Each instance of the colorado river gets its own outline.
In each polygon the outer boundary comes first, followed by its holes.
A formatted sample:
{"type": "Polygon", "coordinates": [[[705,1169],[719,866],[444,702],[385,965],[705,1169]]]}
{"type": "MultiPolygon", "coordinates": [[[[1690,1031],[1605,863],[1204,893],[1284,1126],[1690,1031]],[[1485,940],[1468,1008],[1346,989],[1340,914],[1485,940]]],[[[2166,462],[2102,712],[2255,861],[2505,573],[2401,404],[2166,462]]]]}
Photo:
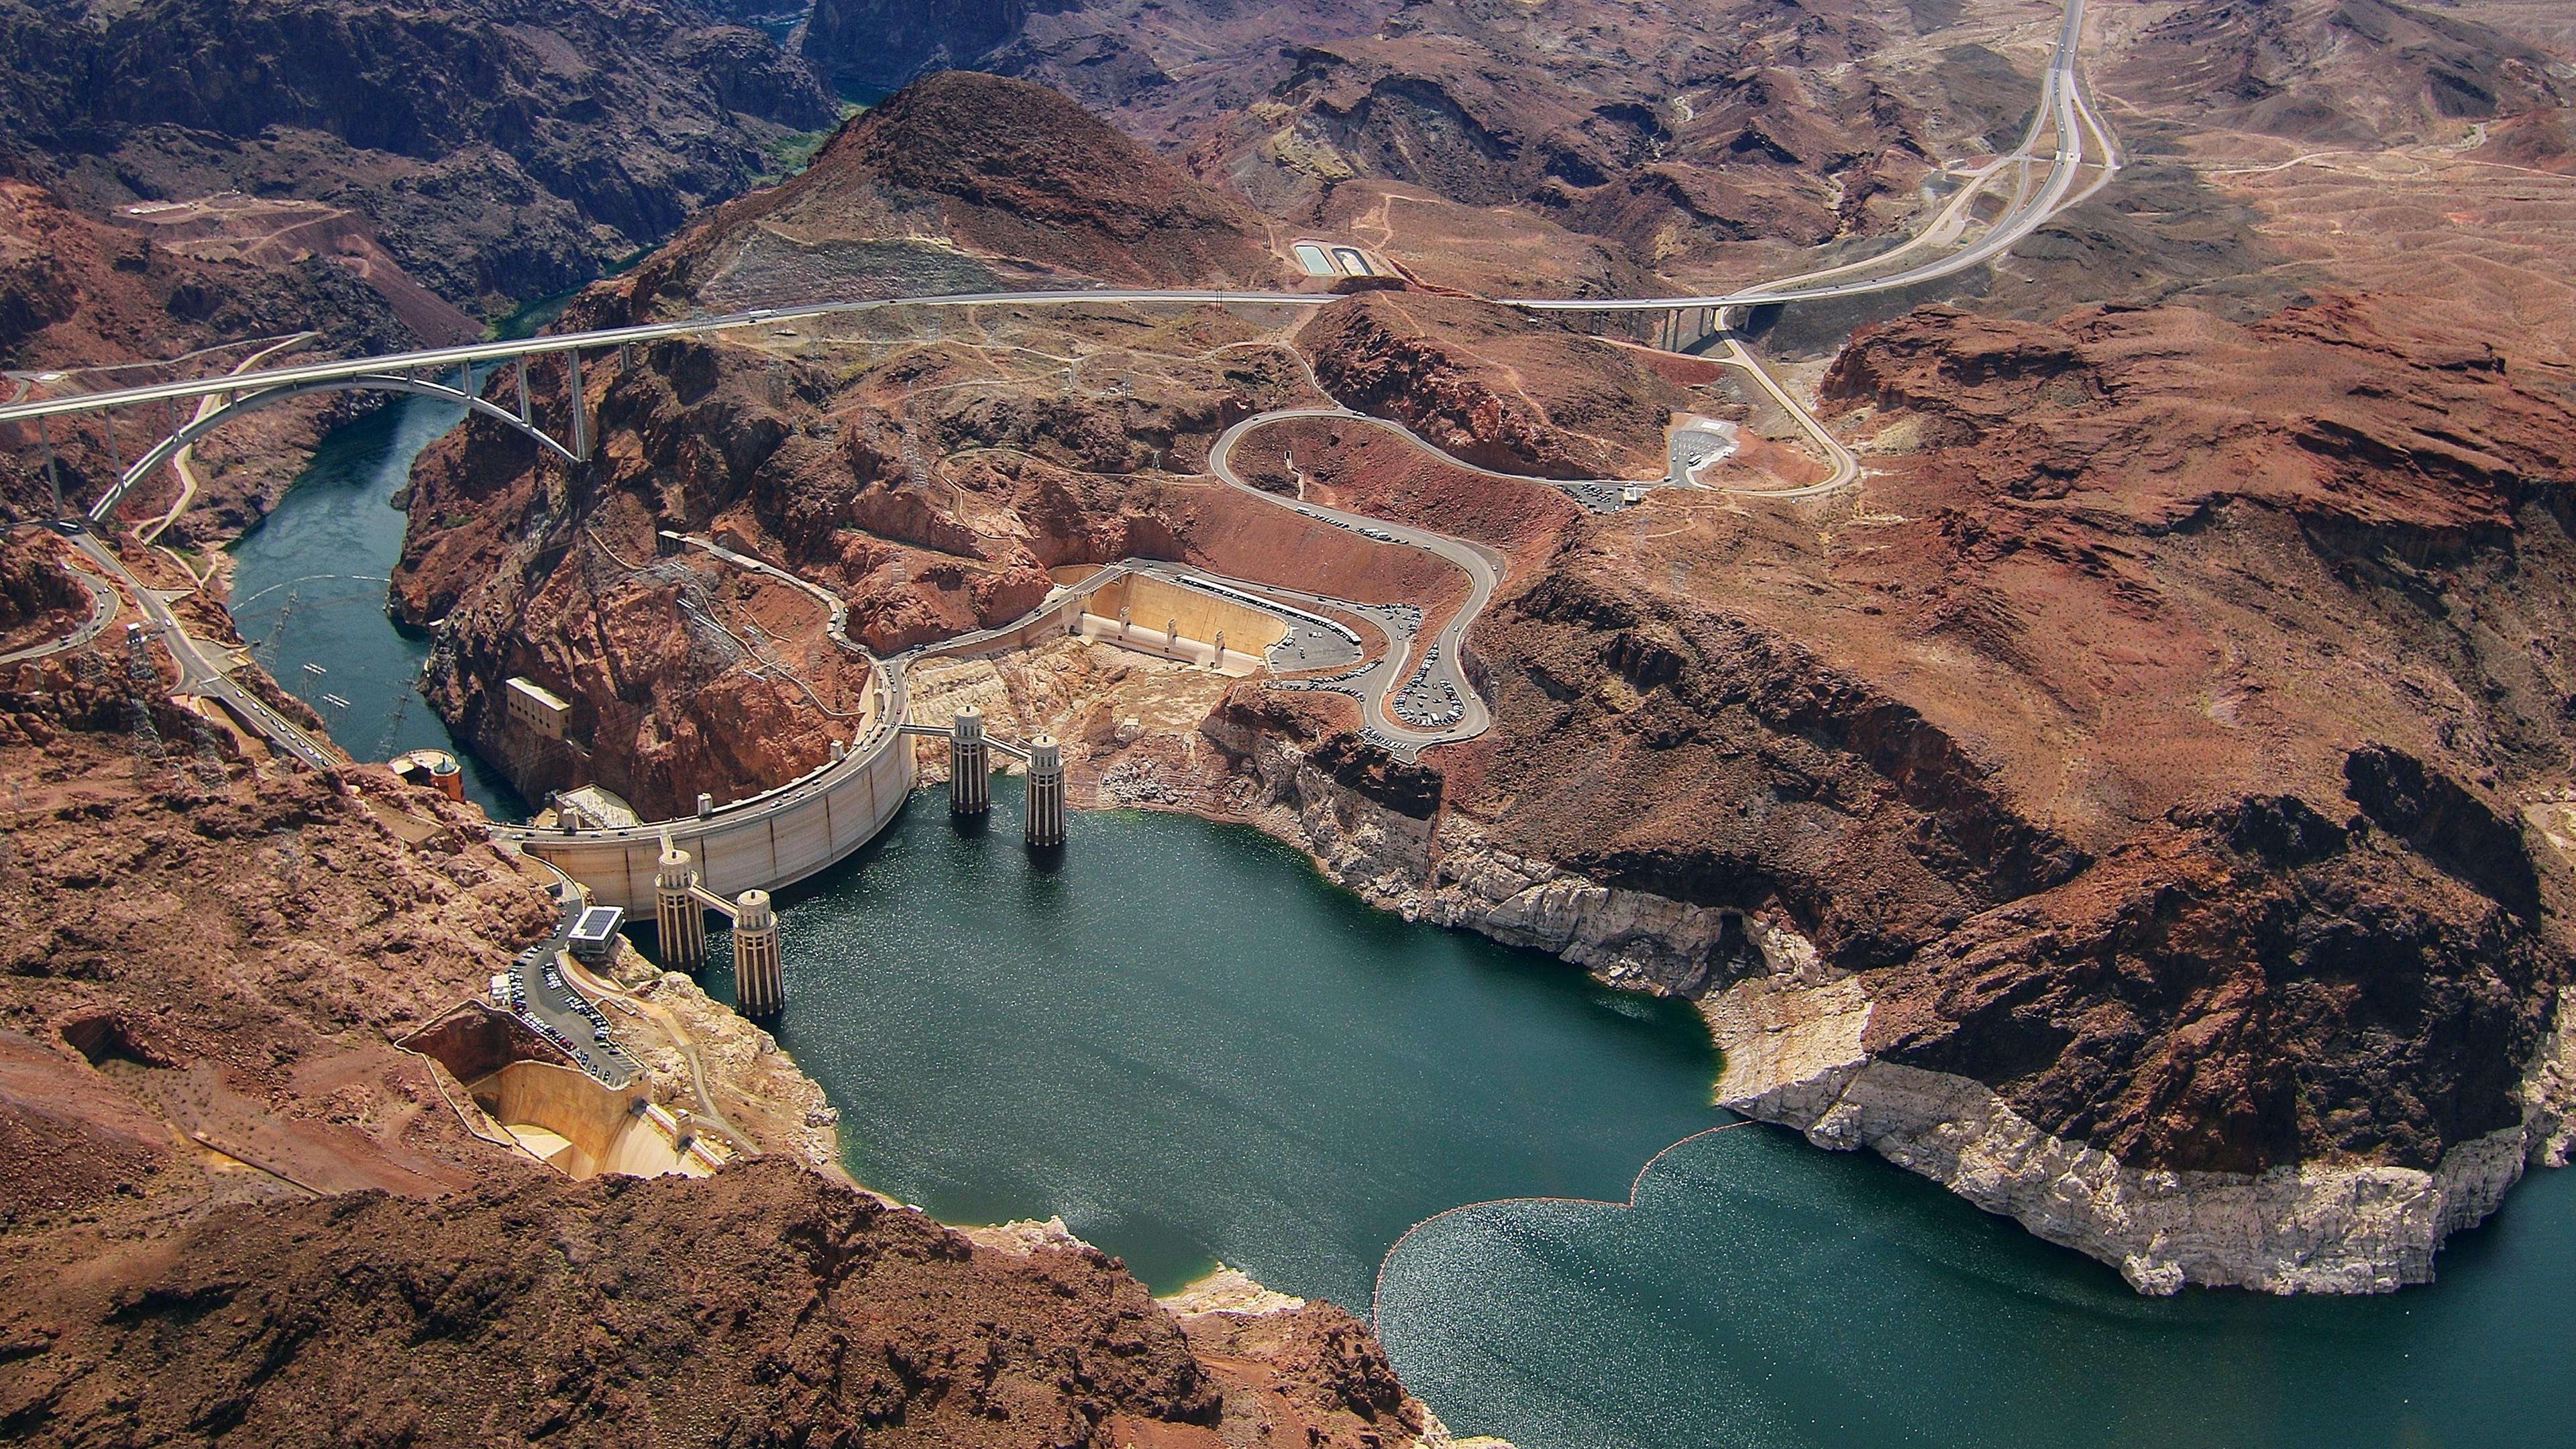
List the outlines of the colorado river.
{"type": "Polygon", "coordinates": [[[415,747],[453,749],[463,763],[467,795],[496,818],[518,821],[526,809],[507,779],[456,747],[414,686],[430,648],[425,637],[397,628],[384,611],[387,581],[400,556],[405,517],[390,505],[417,454],[463,416],[462,407],[398,397],[364,419],[331,433],[275,511],[233,547],[232,611],[238,631],[277,681],[321,714],[334,741],[360,761],[380,761],[415,747]]]}
{"type": "MultiPolygon", "coordinates": [[[[789,1006],[778,1035],[840,1107],[848,1163],[859,1178],[960,1222],[1055,1215],[1168,1291],[1223,1259],[1279,1289],[1367,1311],[1382,1257],[1413,1223],[1456,1206],[1387,1257],[1379,1328],[1408,1384],[1463,1433],[1500,1433],[1528,1449],[1674,1449],[1678,1446],[2535,1445],[2576,1443],[2557,1390],[2576,1351],[2576,1174],[2542,1172],[2440,1258],[2441,1284],[2365,1300],[2277,1300],[2227,1292],[2142,1300],[2113,1275],[1871,1158],[1823,1153],[1767,1126],[1723,1131],[1675,1147],[1641,1180],[1638,1207],[1496,1198],[1624,1198],[1656,1151],[1725,1119],[1706,1105],[1714,1060],[1688,1009],[1599,990],[1570,968],[1370,910],[1322,881],[1296,854],[1251,832],[1163,814],[1076,813],[1061,869],[1037,870],[1019,845],[1017,785],[998,781],[991,833],[960,836],[928,793],[871,849],[783,901],[789,1006]]],[[[273,641],[280,680],[323,707],[337,739],[363,757],[446,738],[410,687],[426,645],[391,628],[381,606],[402,522],[384,503],[447,413],[406,403],[336,436],[273,518],[239,547],[243,635],[273,641]]],[[[477,798],[516,806],[485,779],[477,798]]]]}

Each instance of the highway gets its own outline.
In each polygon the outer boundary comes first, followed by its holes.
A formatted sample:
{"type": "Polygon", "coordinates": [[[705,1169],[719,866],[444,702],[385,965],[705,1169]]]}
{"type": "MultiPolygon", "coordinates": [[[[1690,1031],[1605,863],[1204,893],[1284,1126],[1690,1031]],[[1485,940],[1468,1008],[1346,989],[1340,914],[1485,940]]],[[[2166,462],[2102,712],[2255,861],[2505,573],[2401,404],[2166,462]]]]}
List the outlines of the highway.
{"type": "MultiPolygon", "coordinates": [[[[1726,293],[1645,298],[1501,298],[1503,304],[1537,312],[1716,311],[1727,350],[1720,362],[1742,370],[1798,423],[1831,466],[1826,481],[1756,496],[1806,499],[1849,487],[1859,478],[1858,460],[1723,327],[1726,309],[1882,293],[1912,287],[1991,262],[2059,213],[2099,191],[2122,164],[2115,137],[2084,93],[2077,61],[2086,0],[2067,0],[2030,126],[2017,149],[1976,169],[1917,235],[1887,253],[1726,293]],[[1977,198],[2010,173],[2020,180],[2004,213],[1967,245],[1888,271],[1890,265],[1948,245],[1968,230],[1977,198]],[[2033,188],[2026,172],[2042,158],[2042,136],[2049,138],[2046,176],[2033,188]],[[2099,173],[2079,191],[2076,184],[2088,163],[2099,173]]],[[[333,387],[428,388],[419,377],[494,364],[617,348],[892,308],[1056,307],[1127,304],[1322,307],[1340,299],[1330,293],[1214,290],[1135,290],[1100,288],[834,301],[284,367],[258,367],[266,352],[221,376],[29,400],[23,373],[18,397],[0,407],[0,424],[159,403],[198,402],[197,428],[235,407],[333,387]]],[[[1491,717],[1461,668],[1465,636],[1500,584],[1502,561],[1473,543],[1428,530],[1284,498],[1248,485],[1232,470],[1233,449],[1259,427],[1296,418],[1329,418],[1385,429],[1455,466],[1487,476],[1559,486],[1561,482],[1498,473],[1456,460],[1400,424],[1337,407],[1276,409],[1228,427],[1211,450],[1209,471],[1229,487],[1376,541],[1422,549],[1461,569],[1470,582],[1469,598],[1417,657],[1410,637],[1351,679],[1369,736],[1403,754],[1485,733],[1491,717]],[[1389,697],[1413,687],[1456,697],[1462,717],[1437,729],[1408,725],[1389,709],[1389,697]]],[[[142,586],[98,539],[83,534],[76,544],[129,588],[182,667],[182,690],[219,699],[286,754],[317,770],[339,763],[338,754],[230,680],[226,667],[189,636],[161,597],[142,586]]],[[[686,824],[691,831],[769,822],[810,808],[895,745],[906,708],[904,670],[869,656],[886,692],[875,718],[840,762],[686,824]]],[[[854,653],[839,600],[766,564],[700,540],[686,543],[803,587],[831,611],[833,639],[854,653]]],[[[575,406],[571,449],[537,431],[524,402],[518,417],[474,396],[475,409],[533,434],[562,457],[586,457],[585,418],[575,406]]],[[[578,841],[657,846],[662,827],[578,832],[578,841]]],[[[100,516],[147,469],[148,453],[92,512],[100,516]]],[[[534,832],[507,827],[494,833],[533,844],[534,832]]]]}
{"type": "Polygon", "coordinates": [[[2083,93],[2078,64],[2085,0],[2068,0],[2030,126],[2018,148],[1973,174],[1968,185],[1916,238],[1880,256],[1724,293],[1625,299],[1595,298],[1503,298],[1504,304],[1529,310],[1601,312],[1721,309],[1866,295],[1906,288],[1959,273],[1998,258],[2053,217],[2097,192],[2122,165],[2115,137],[2083,93]],[[1979,239],[1959,251],[1878,276],[1831,282],[1832,277],[1877,266],[1921,248],[1963,223],[1966,206],[1991,182],[2040,158],[2041,136],[2052,136],[2047,177],[2035,191],[2026,191],[1979,239]],[[2072,188],[2089,155],[2084,135],[2092,135],[2100,177],[2078,194],[2072,188]]]}
{"type": "MultiPolygon", "coordinates": [[[[1534,311],[1653,311],[1719,308],[1864,295],[1903,288],[1963,271],[1996,258],[2059,212],[2095,192],[2121,164],[2113,135],[2084,96],[2076,61],[2085,0],[2068,0],[2030,129],[2019,148],[1973,174],[1969,185],[1919,237],[1882,256],[1726,293],[1637,298],[1504,298],[1502,304],[1534,311]],[[1835,282],[1825,280],[1915,250],[1952,228],[1973,196],[2016,164],[2038,160],[2041,135],[2053,135],[2047,179],[1967,248],[1886,275],[1835,282]],[[2087,158],[2086,133],[2093,135],[2103,175],[2082,193],[2069,195],[2087,158]]],[[[625,346],[899,307],[1072,306],[1107,304],[1324,306],[1340,299],[1331,293],[1204,289],[1144,290],[1105,287],[816,302],[575,333],[552,334],[278,368],[250,368],[213,377],[0,404],[0,424],[128,406],[350,381],[360,378],[450,372],[459,368],[625,346]]]]}
{"type": "MultiPolygon", "coordinates": [[[[1883,255],[1725,293],[1636,298],[1500,298],[1502,304],[1533,311],[1616,312],[1712,310],[1875,294],[1919,285],[1993,261],[2056,214],[2097,192],[2121,165],[2116,139],[2085,95],[2077,65],[2085,0],[2067,0],[2031,125],[2018,149],[1971,173],[1969,183],[1918,235],[1883,255]],[[2039,160],[2041,136],[2052,136],[2047,177],[2037,189],[2021,188],[2008,212],[1965,248],[1880,275],[1851,278],[1957,234],[1975,197],[2005,174],[2039,160]],[[2090,155],[2100,174],[2080,192],[2073,188],[2090,155]]],[[[1206,289],[1142,290],[1105,287],[816,302],[575,333],[555,334],[274,368],[252,366],[213,377],[29,400],[23,394],[34,374],[17,373],[21,396],[0,407],[0,423],[16,423],[152,403],[245,397],[348,386],[420,386],[418,375],[642,344],[891,308],[1051,307],[1117,304],[1321,307],[1339,299],[1330,293],[1206,289]]],[[[478,409],[519,427],[529,424],[486,402],[478,409]]]]}
{"type": "Polygon", "coordinates": [[[49,657],[82,647],[96,639],[114,617],[119,606],[116,594],[104,581],[68,562],[61,565],[75,577],[89,595],[91,608],[83,623],[60,639],[0,654],[0,666],[49,657]]]}
{"type": "Polygon", "coordinates": [[[1210,290],[1132,290],[1093,288],[833,301],[781,308],[767,308],[587,332],[550,334],[369,357],[254,370],[125,389],[79,393],[0,405],[0,424],[162,402],[189,401],[217,394],[241,394],[421,373],[442,374],[489,362],[507,362],[723,333],[728,331],[893,308],[961,308],[987,306],[1077,306],[1111,304],[1281,306],[1320,307],[1342,299],[1338,294],[1210,290]]]}
{"type": "Polygon", "coordinates": [[[175,692],[216,699],[270,742],[311,770],[325,770],[342,763],[345,758],[231,679],[228,669],[188,632],[159,593],[143,585],[104,542],[89,533],[74,534],[73,543],[119,581],[136,601],[181,668],[181,681],[175,692]]]}

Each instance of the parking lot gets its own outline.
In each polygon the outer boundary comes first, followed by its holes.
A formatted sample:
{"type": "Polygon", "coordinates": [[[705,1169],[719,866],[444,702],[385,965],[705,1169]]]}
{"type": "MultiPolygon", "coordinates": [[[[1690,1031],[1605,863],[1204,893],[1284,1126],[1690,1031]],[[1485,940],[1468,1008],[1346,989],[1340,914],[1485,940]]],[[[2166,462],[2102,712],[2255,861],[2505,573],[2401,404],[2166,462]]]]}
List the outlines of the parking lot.
{"type": "Polygon", "coordinates": [[[495,979],[496,1004],[508,1010],[564,1052],[596,1079],[611,1086],[623,1086],[641,1070],[640,1065],[611,1039],[607,1017],[566,978],[560,966],[580,909],[570,907],[550,940],[521,952],[507,971],[495,979]]]}

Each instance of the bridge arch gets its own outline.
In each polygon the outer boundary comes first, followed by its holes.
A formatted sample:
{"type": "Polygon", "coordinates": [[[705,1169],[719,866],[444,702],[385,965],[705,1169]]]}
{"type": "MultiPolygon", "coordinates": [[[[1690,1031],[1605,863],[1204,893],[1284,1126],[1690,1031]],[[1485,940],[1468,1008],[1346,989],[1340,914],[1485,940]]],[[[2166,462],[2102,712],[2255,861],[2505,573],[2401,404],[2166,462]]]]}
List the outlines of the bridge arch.
{"type": "Polygon", "coordinates": [[[192,444],[237,417],[305,395],[337,391],[379,391],[431,397],[458,404],[524,434],[570,465],[584,461],[579,446],[581,428],[575,426],[576,447],[568,448],[533,422],[474,393],[470,373],[462,386],[394,374],[367,374],[268,387],[243,395],[222,408],[195,419],[157,443],[125,471],[87,515],[93,524],[104,527],[133,488],[192,444]]]}

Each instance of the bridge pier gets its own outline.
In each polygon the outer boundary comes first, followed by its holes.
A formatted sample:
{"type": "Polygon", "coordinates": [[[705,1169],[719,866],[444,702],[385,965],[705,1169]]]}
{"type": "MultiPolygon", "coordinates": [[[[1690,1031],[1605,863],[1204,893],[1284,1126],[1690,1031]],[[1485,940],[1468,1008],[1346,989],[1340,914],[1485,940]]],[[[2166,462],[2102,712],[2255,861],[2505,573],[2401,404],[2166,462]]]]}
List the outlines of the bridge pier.
{"type": "Polygon", "coordinates": [[[783,1008],[783,984],[777,923],[766,892],[752,889],[738,895],[733,940],[737,1009],[742,1016],[756,1019],[776,1016],[783,1008]]]}
{"type": "Polygon", "coordinates": [[[949,785],[951,815],[965,817],[982,817],[989,809],[989,757],[980,710],[969,706],[956,711],[951,736],[951,776],[949,785]]]}
{"type": "Polygon", "coordinates": [[[1025,838],[1027,846],[1034,850],[1061,847],[1065,842],[1064,817],[1064,779],[1058,742],[1050,735],[1041,733],[1029,742],[1028,752],[1025,838]]]}
{"type": "Polygon", "coordinates": [[[45,471],[51,495],[52,518],[59,519],[63,516],[63,503],[55,451],[49,436],[46,418],[40,416],[37,420],[40,444],[43,450],[45,471]]]}
{"type": "Polygon", "coordinates": [[[585,390],[582,376],[579,348],[575,347],[566,351],[568,401],[571,409],[571,455],[576,462],[587,462],[590,455],[585,390]]]}
{"type": "Polygon", "coordinates": [[[704,966],[706,951],[706,938],[703,908],[695,896],[700,880],[689,853],[672,845],[666,837],[655,880],[656,932],[666,967],[694,975],[704,966]]]}

